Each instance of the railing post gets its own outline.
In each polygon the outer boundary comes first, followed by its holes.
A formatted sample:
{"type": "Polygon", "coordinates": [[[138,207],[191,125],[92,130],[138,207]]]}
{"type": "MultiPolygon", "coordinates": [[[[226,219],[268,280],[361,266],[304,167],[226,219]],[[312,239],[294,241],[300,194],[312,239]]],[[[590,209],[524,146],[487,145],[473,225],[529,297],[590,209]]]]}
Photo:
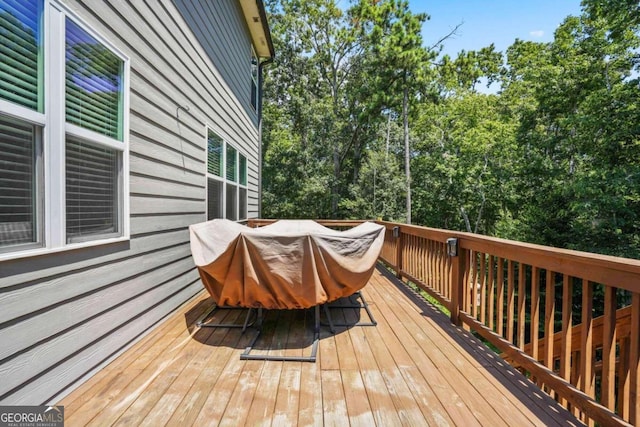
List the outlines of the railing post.
{"type": "Polygon", "coordinates": [[[396,277],[400,279],[402,278],[401,272],[403,267],[402,263],[403,247],[403,241],[400,226],[395,226],[393,229],[393,234],[396,239],[396,263],[395,267],[396,271],[396,277]]]}
{"type": "Polygon", "coordinates": [[[457,238],[447,239],[447,249],[448,255],[451,261],[451,297],[450,316],[451,322],[457,326],[461,326],[460,312],[463,302],[465,288],[464,284],[466,256],[466,252],[459,249],[459,243],[457,238]]]}

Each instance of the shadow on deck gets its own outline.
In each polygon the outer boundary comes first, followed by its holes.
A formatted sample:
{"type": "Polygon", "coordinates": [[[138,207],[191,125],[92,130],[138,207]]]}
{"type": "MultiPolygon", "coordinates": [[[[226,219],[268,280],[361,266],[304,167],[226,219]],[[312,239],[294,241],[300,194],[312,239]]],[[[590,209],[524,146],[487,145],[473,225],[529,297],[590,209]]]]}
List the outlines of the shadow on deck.
{"type": "MultiPolygon", "coordinates": [[[[452,425],[467,426],[582,425],[573,416],[469,333],[452,325],[447,317],[380,266],[363,291],[378,325],[374,327],[337,327],[336,335],[322,327],[317,363],[299,362],[241,361],[239,356],[255,332],[251,330],[197,328],[194,323],[214,302],[204,293],[177,312],[168,320],[63,400],[68,425],[302,425],[452,425]]],[[[308,353],[313,337],[313,310],[270,311],[265,319],[263,335],[254,351],[282,355],[300,355],[308,353]]],[[[339,322],[355,323],[361,314],[364,320],[367,313],[348,310],[334,310],[332,317],[339,322]]],[[[241,322],[243,310],[218,311],[216,321],[241,322]]]]}

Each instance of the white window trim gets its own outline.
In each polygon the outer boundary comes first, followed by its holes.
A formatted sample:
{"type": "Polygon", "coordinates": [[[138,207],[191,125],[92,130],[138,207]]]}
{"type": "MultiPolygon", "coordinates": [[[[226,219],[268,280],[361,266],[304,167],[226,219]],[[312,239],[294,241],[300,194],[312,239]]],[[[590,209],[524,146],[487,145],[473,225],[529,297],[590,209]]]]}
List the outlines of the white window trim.
{"type": "Polygon", "coordinates": [[[247,161],[247,170],[248,168],[248,157],[234,144],[229,143],[226,138],[223,137],[221,132],[214,126],[206,123],[205,128],[205,160],[205,213],[207,220],[209,217],[208,201],[209,187],[209,178],[222,183],[222,218],[226,218],[227,210],[227,184],[232,184],[238,189],[243,188],[247,190],[247,200],[245,200],[246,207],[245,211],[247,215],[245,218],[240,218],[240,191],[237,192],[236,203],[236,212],[239,218],[233,221],[240,222],[245,222],[248,218],[248,169],[247,172],[247,185],[240,184],[240,155],[244,156],[247,161]],[[208,148],[208,136],[210,131],[220,138],[222,142],[222,164],[221,177],[208,172],[208,160],[207,156],[208,148]],[[227,146],[233,148],[236,152],[237,182],[226,179],[227,158],[227,146]]]}
{"type": "Polygon", "coordinates": [[[130,239],[129,162],[130,88],[130,58],[98,32],[89,26],[71,9],[57,0],[44,0],[43,20],[44,82],[45,112],[40,113],[4,100],[0,100],[0,114],[17,118],[42,127],[41,155],[38,160],[44,162],[43,183],[44,198],[40,193],[39,199],[44,199],[44,213],[41,217],[43,224],[38,224],[38,229],[43,231],[41,247],[21,250],[18,245],[15,251],[0,252],[0,261],[47,254],[126,241],[130,239]],[[65,122],[65,21],[67,17],[106,47],[123,61],[122,91],[123,95],[123,140],[116,143],[110,138],[65,122]],[[73,243],[66,243],[66,188],[65,153],[67,133],[92,143],[121,152],[118,200],[118,224],[121,232],[120,236],[73,243]]]}

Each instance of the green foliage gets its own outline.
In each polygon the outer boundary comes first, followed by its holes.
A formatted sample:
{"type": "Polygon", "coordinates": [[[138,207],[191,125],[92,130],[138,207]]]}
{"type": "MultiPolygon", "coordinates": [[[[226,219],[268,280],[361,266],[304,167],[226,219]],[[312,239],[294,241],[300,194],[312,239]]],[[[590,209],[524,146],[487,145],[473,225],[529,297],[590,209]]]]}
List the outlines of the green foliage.
{"type": "Polygon", "coordinates": [[[263,215],[267,217],[346,218],[378,218],[488,234],[566,248],[640,258],[640,68],[640,11],[637,1],[583,0],[583,14],[566,18],[550,43],[539,43],[517,40],[502,54],[492,45],[477,51],[463,51],[456,57],[436,58],[437,50],[424,47],[420,33],[429,16],[412,13],[406,0],[354,0],[346,10],[335,0],[273,0],[267,2],[278,61],[267,69],[263,130],[263,215]],[[483,81],[500,89],[491,95],[478,92],[483,81]]]}

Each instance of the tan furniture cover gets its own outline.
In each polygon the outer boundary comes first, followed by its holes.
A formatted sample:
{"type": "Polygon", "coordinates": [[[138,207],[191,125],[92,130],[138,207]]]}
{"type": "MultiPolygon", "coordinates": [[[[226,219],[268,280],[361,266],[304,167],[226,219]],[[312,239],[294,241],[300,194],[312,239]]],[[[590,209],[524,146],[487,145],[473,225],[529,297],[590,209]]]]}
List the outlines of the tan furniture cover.
{"type": "Polygon", "coordinates": [[[384,227],[371,222],[367,222],[345,231],[332,230],[310,220],[282,220],[260,228],[252,228],[227,220],[218,219],[190,226],[191,252],[205,287],[218,305],[273,309],[290,309],[307,308],[351,295],[365,286],[371,276],[384,241],[384,227]]]}

